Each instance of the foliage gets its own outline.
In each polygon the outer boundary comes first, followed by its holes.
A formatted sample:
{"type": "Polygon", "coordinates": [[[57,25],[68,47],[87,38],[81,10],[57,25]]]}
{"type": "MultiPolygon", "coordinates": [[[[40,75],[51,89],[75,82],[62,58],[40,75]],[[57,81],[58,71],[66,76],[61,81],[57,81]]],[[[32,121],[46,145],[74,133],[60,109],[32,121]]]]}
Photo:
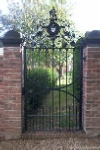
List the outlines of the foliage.
{"type": "Polygon", "coordinates": [[[82,38],[80,39],[76,42],[76,48],[74,52],[74,76],[73,74],[74,78],[74,82],[75,80],[74,87],[74,93],[76,97],[80,100],[82,100],[80,98],[81,90],[82,86],[81,88],[82,84],[81,86],[82,78],[81,79],[82,71],[82,60],[83,62],[82,57],[82,38]]]}
{"type": "Polygon", "coordinates": [[[28,108],[29,110],[33,109],[37,109],[42,103],[43,99],[49,91],[49,88],[55,87],[53,86],[55,85],[58,75],[54,69],[54,73],[52,76],[52,70],[49,68],[50,69],[46,68],[35,68],[32,70],[27,70],[28,81],[27,82],[27,87],[29,92],[28,97],[28,108]]]}
{"type": "MultiPolygon", "coordinates": [[[[47,13],[52,7],[56,7],[57,9],[58,18],[64,18],[64,20],[70,20],[70,14],[68,13],[69,9],[67,11],[67,8],[69,8],[72,6],[68,5],[65,12],[65,9],[63,9],[64,5],[60,0],[59,3],[56,1],[51,0],[47,2],[44,0],[26,0],[21,0],[20,3],[16,2],[15,2],[12,0],[8,4],[8,14],[4,15],[1,13],[0,17],[0,21],[3,25],[1,28],[10,30],[9,29],[13,28],[18,31],[29,36],[32,31],[35,32],[37,30],[37,26],[41,20],[43,20],[49,18],[49,14],[47,13]],[[62,5],[60,4],[62,3],[62,5]]],[[[67,5],[67,1],[65,4],[67,5]]],[[[48,24],[48,21],[47,22],[48,24]]]]}
{"type": "MultiPolygon", "coordinates": [[[[71,14],[70,10],[72,10],[73,5],[70,5],[68,0],[48,0],[48,2],[44,0],[21,0],[21,2],[19,4],[18,2],[16,3],[12,0],[10,1],[12,2],[8,3],[8,14],[6,15],[0,14],[0,22],[3,26],[2,25],[2,30],[8,29],[6,30],[8,30],[13,28],[18,31],[22,33],[23,37],[27,39],[26,43],[27,42],[28,42],[34,46],[37,43],[42,41],[42,36],[39,37],[39,40],[36,36],[36,41],[32,43],[29,41],[31,35],[33,41],[35,34],[37,37],[38,31],[38,25],[40,25],[42,20],[46,26],[47,25],[49,24],[49,15],[48,10],[52,9],[52,7],[55,7],[57,11],[58,21],[59,25],[61,23],[61,19],[66,22],[62,25],[67,25],[67,22],[73,30],[75,29],[73,21],[71,19],[71,14]]],[[[66,49],[65,51],[66,46],[63,39],[61,38],[64,36],[60,35],[58,36],[61,37],[57,39],[56,38],[55,43],[58,47],[59,48],[54,51],[54,54],[52,54],[51,50],[48,50],[47,52],[47,56],[48,64],[52,63],[51,62],[51,59],[54,59],[55,63],[55,67],[58,63],[59,65],[59,60],[62,66],[66,60],[66,49]],[[64,48],[60,51],[59,47],[63,47],[64,48]],[[61,39],[60,43],[59,40],[59,39],[61,39]],[[54,56],[54,58],[51,57],[54,56]]],[[[79,72],[77,71],[79,66],[79,53],[77,49],[75,52],[75,61],[77,65],[73,67],[76,67],[74,73],[75,71],[74,78],[76,79],[79,72]]],[[[44,42],[40,43],[42,48],[42,44],[45,43],[46,46],[51,45],[50,40],[49,41],[46,37],[44,42]]],[[[45,64],[45,53],[42,53],[41,57],[42,61],[41,59],[42,64],[45,64]]],[[[34,54],[36,61],[34,60],[36,62],[38,57],[38,53],[36,51],[34,54]]],[[[75,89],[79,88],[78,87],[75,83],[75,89]]],[[[77,90],[75,90],[75,94],[77,95],[77,90]]],[[[70,55],[68,59],[72,56],[71,52],[70,55]]],[[[68,40],[66,37],[66,41],[68,42],[68,40]]],[[[46,36],[44,35],[43,35],[44,37],[46,36]]],[[[68,29],[67,27],[66,30],[68,29]]],[[[62,30],[61,33],[62,35],[62,30]]],[[[47,66],[49,65],[44,65],[47,66]]]]}
{"type": "MultiPolygon", "coordinates": [[[[41,34],[43,36],[36,36],[40,33],[38,32],[39,28],[39,24],[40,26],[41,24],[47,26],[50,22],[49,18],[50,18],[48,10],[51,10],[53,6],[54,7],[55,7],[57,12],[58,20],[59,25],[66,26],[66,30],[69,30],[68,24],[70,25],[70,29],[71,29],[69,32],[70,35],[72,31],[71,30],[75,28],[70,16],[71,14],[70,9],[72,12],[72,4],[69,3],[70,0],[47,0],[49,1],[41,0],[21,0],[21,2],[19,3],[17,2],[16,4],[13,0],[9,0],[12,1],[8,3],[8,14],[6,15],[0,15],[0,21],[3,25],[2,28],[3,30],[7,29],[8,30],[13,28],[18,31],[22,33],[23,38],[26,39],[26,45],[30,45],[34,47],[36,44],[41,46],[39,47],[42,48],[45,46],[45,48],[52,45],[52,41],[49,37],[48,39],[45,31],[43,35],[42,31],[41,34]],[[34,40],[34,36],[36,37],[34,40]],[[62,23],[61,21],[62,19],[62,23]],[[41,22],[42,20],[42,24],[41,22]]],[[[65,48],[68,43],[70,38],[69,37],[64,39],[63,37],[63,29],[59,31],[61,31],[61,35],[58,36],[60,37],[56,39],[54,44],[59,47],[54,52],[55,61],[56,65],[59,61],[59,49],[60,47],[65,48]]],[[[60,59],[62,66],[66,58],[66,52],[63,48],[61,52],[60,50],[60,59]]],[[[52,56],[52,54],[49,50],[47,55],[48,59],[48,64],[50,64],[52,56]]],[[[45,56],[46,55],[42,54],[43,58],[42,60],[44,63],[44,58],[45,56]]],[[[35,53],[36,57],[35,58],[39,57],[38,56],[38,53],[35,53]]],[[[73,36],[75,35],[72,32],[73,36]]],[[[64,34],[68,34],[67,32],[64,34]]]]}

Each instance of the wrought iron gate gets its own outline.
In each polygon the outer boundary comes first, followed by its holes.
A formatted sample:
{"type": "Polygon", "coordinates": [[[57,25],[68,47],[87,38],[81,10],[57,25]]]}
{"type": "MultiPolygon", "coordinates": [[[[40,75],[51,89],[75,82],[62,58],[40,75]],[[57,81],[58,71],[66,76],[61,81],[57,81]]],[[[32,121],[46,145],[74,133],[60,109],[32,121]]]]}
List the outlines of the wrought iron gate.
{"type": "Polygon", "coordinates": [[[70,28],[69,24],[64,25],[65,21],[61,27],[57,22],[57,18],[55,9],[53,8],[50,12],[51,17],[49,25],[45,26],[41,22],[38,27],[38,31],[35,35],[31,33],[31,41],[29,44],[32,46],[25,46],[24,49],[24,122],[24,127],[26,131],[55,130],[77,130],[81,129],[82,125],[82,47],[78,45],[79,41],[75,44],[74,40],[75,36],[74,32],[70,28]]]}

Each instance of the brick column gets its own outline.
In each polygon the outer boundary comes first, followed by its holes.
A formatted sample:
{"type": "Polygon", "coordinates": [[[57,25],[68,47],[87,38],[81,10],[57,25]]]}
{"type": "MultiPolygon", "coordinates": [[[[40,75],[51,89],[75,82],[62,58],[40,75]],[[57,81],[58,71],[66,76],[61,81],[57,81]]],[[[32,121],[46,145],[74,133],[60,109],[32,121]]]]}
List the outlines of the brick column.
{"type": "Polygon", "coordinates": [[[88,136],[96,136],[100,135],[100,31],[97,31],[95,30],[91,32],[87,32],[86,35],[84,42],[83,57],[85,57],[83,64],[83,128],[84,130],[88,136]]]}
{"type": "Polygon", "coordinates": [[[20,138],[22,130],[21,115],[21,74],[22,70],[21,57],[22,54],[21,53],[20,44],[22,40],[20,37],[20,34],[13,30],[10,31],[9,31],[5,34],[4,38],[1,38],[0,41],[2,41],[3,45],[2,55],[1,53],[0,57],[0,134],[1,138],[8,139],[16,138],[20,138]]]}

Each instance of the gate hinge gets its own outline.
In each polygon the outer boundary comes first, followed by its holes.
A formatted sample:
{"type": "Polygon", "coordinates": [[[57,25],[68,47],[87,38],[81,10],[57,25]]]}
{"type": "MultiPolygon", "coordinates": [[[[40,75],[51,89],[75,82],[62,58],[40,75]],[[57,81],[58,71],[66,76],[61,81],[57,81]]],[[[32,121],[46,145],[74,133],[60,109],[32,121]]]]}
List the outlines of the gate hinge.
{"type": "Polygon", "coordinates": [[[22,87],[22,95],[26,94],[25,93],[25,89],[26,88],[22,87]]]}
{"type": "Polygon", "coordinates": [[[83,60],[86,61],[87,56],[85,56],[84,55],[83,60]]]}

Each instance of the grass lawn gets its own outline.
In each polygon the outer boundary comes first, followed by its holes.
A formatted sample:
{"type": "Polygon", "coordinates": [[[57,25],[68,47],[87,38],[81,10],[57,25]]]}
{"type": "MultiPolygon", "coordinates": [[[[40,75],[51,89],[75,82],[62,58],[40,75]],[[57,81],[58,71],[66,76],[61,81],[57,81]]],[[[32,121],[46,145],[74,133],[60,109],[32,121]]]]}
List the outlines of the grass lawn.
{"type": "Polygon", "coordinates": [[[43,101],[43,103],[41,107],[37,110],[34,116],[34,118],[32,117],[30,118],[31,122],[30,120],[31,129],[36,130],[62,130],[69,129],[78,128],[78,111],[78,107],[74,104],[73,106],[73,103],[75,103],[74,98],[71,94],[73,94],[73,85],[71,84],[66,86],[65,82],[63,81],[59,81],[61,82],[60,85],[58,84],[59,82],[58,80],[55,88],[49,91],[48,95],[46,95],[43,101]],[[34,122],[34,127],[33,125],[34,122]],[[62,83],[64,84],[61,84],[62,83]]]}
{"type": "Polygon", "coordinates": [[[51,90],[47,96],[46,95],[45,104],[47,107],[52,107],[53,104],[55,106],[53,107],[58,107],[60,103],[60,107],[63,107],[67,105],[72,105],[73,103],[73,98],[70,94],[66,93],[68,92],[72,94],[72,88],[73,88],[71,84],[70,86],[64,87],[63,87],[59,90],[51,90]]]}

